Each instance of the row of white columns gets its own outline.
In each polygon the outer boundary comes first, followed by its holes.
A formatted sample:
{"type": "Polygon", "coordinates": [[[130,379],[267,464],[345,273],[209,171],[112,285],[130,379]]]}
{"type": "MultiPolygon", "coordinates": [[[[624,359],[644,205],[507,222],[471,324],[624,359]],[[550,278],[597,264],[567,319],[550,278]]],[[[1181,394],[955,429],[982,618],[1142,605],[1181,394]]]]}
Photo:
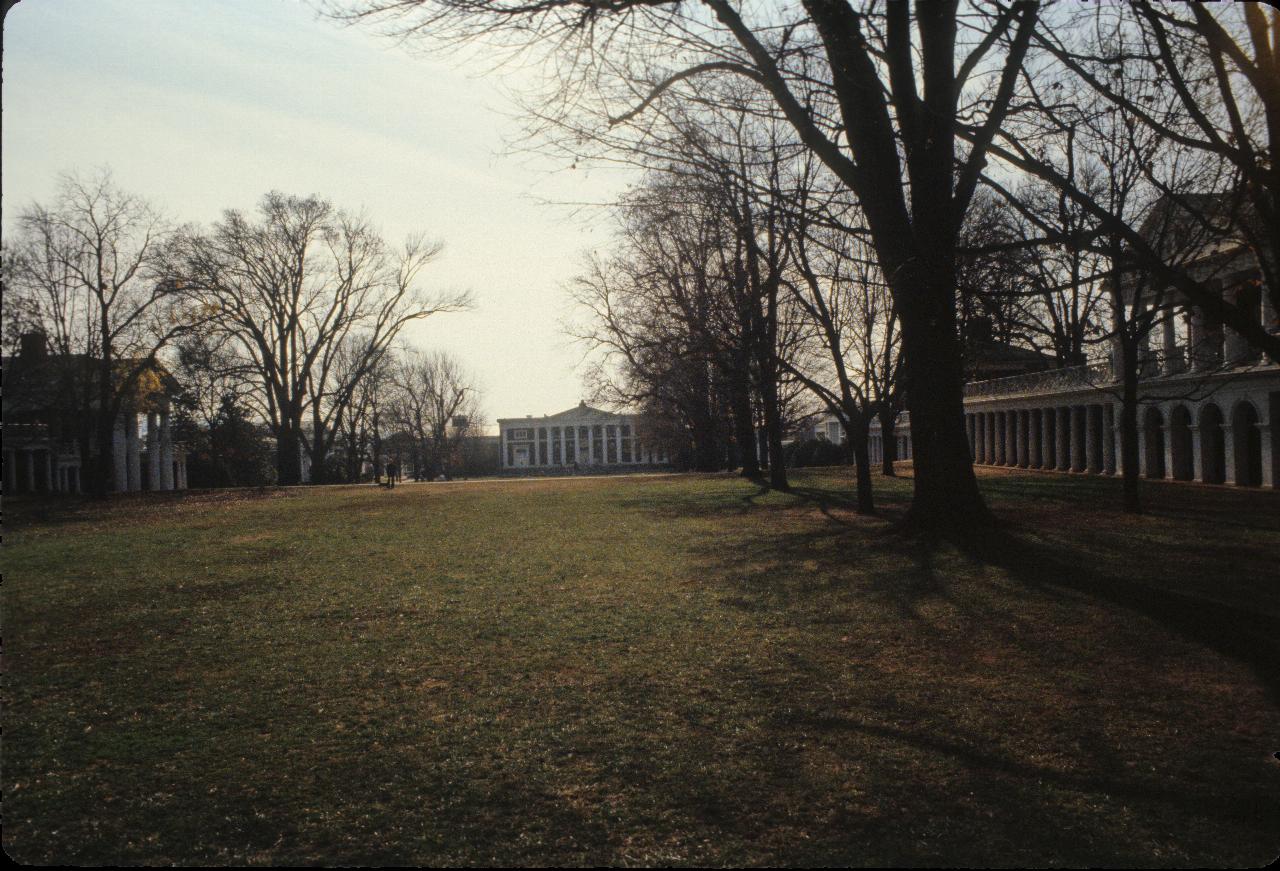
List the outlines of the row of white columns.
{"type": "Polygon", "coordinates": [[[1111,474],[1118,470],[1113,405],[1087,404],[1041,408],[968,413],[966,417],[972,456],[977,464],[1111,474]]]}
{"type": "Polygon", "coordinates": [[[69,463],[58,457],[52,448],[8,448],[4,452],[4,492],[10,494],[20,492],[80,492],[81,484],[79,463],[69,463]]]}
{"type": "MultiPolygon", "coordinates": [[[[874,465],[882,463],[884,458],[884,436],[873,432],[868,439],[868,462],[874,465]]],[[[912,458],[912,444],[909,432],[904,434],[899,431],[893,437],[895,441],[895,460],[906,460],[912,458]]]]}
{"type": "MultiPolygon", "coordinates": [[[[147,417],[146,450],[148,463],[147,490],[187,489],[185,455],[176,461],[168,413],[148,412],[147,417]]],[[[119,492],[135,492],[143,489],[141,458],[142,450],[137,413],[125,412],[116,422],[113,443],[115,478],[115,489],[119,492]]]]}
{"type": "MultiPolygon", "coordinates": [[[[665,453],[641,447],[635,436],[634,425],[630,437],[633,449],[630,460],[623,460],[623,434],[621,425],[612,425],[615,461],[607,460],[607,445],[602,441],[602,456],[596,457],[594,431],[594,425],[550,427],[546,426],[515,428],[532,430],[534,437],[527,441],[530,451],[529,468],[554,468],[572,466],[582,454],[582,443],[586,442],[587,465],[640,465],[666,462],[665,453]],[[574,457],[565,456],[567,445],[566,430],[574,430],[574,457]],[[539,444],[547,444],[547,462],[540,462],[539,444]],[[582,438],[582,429],[587,430],[587,438],[582,438]],[[552,429],[560,429],[557,438],[552,429]]],[[[508,427],[503,427],[501,431],[500,459],[503,469],[514,467],[508,460],[508,427]]],[[[610,439],[606,429],[602,435],[602,439],[610,439]]]]}
{"type": "MultiPolygon", "coordinates": [[[[1059,406],[971,412],[965,415],[972,456],[976,464],[1112,475],[1124,473],[1117,407],[1107,402],[1059,406]]],[[[1160,424],[1149,426],[1140,408],[1137,433],[1139,468],[1141,477],[1216,483],[1276,486],[1270,425],[1259,421],[1247,424],[1258,431],[1255,480],[1238,480],[1237,435],[1253,435],[1235,432],[1230,418],[1201,426],[1192,421],[1181,426],[1186,442],[1179,451],[1172,407],[1160,412],[1160,424]]]]}

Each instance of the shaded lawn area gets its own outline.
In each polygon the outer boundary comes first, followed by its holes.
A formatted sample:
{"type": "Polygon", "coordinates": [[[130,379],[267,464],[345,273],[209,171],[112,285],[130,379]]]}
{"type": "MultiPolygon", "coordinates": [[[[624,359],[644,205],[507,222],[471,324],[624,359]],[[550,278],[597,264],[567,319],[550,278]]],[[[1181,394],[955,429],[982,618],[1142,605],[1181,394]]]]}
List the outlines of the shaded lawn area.
{"type": "Polygon", "coordinates": [[[1280,849],[1280,494],[1184,486],[1148,486],[1149,515],[1124,517],[1115,480],[985,472],[984,489],[1008,532],[958,548],[886,536],[886,524],[906,507],[909,480],[877,480],[883,518],[852,514],[846,470],[799,472],[796,494],[780,494],[732,477],[641,477],[180,495],[75,506],[5,505],[4,850],[31,863],[1106,865],[1261,865],[1280,849]]]}

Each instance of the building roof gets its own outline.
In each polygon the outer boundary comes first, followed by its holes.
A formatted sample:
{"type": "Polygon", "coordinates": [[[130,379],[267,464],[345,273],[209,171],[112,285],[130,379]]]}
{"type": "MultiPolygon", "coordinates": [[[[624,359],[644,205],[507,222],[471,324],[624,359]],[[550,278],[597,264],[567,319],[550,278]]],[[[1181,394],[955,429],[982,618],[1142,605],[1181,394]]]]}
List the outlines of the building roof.
{"type": "Polygon", "coordinates": [[[612,421],[625,416],[634,416],[628,412],[615,413],[589,406],[583,401],[578,406],[556,413],[539,417],[527,416],[523,417],[499,418],[498,423],[522,423],[544,425],[548,423],[589,420],[612,421]]]}
{"type": "MultiPolygon", "coordinates": [[[[69,396],[86,385],[96,383],[99,359],[83,354],[42,354],[37,356],[19,355],[0,357],[4,380],[3,404],[5,414],[20,414],[41,413],[66,407],[69,396]]],[[[172,397],[180,392],[180,386],[168,369],[158,362],[151,362],[151,369],[155,375],[155,380],[141,386],[137,402],[145,405],[153,396],[172,397]]],[[[122,379],[131,371],[147,362],[143,359],[123,358],[116,361],[116,377],[122,379]]]]}

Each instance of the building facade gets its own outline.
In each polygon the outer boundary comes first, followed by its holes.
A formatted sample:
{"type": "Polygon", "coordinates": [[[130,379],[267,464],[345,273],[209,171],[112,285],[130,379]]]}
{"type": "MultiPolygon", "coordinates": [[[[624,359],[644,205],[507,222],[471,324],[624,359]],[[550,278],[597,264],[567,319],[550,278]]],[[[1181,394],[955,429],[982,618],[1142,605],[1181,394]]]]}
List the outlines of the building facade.
{"type": "MultiPolygon", "coordinates": [[[[1263,358],[1230,329],[1207,330],[1193,321],[1186,335],[1196,340],[1180,344],[1167,328],[1162,352],[1148,355],[1139,384],[1138,431],[1138,473],[1145,478],[1271,488],[1280,486],[1280,366],[1263,358]]],[[[1120,386],[1111,363],[1048,370],[966,384],[964,401],[967,433],[975,464],[1105,475],[1123,474],[1120,386]]],[[[903,413],[895,427],[899,460],[911,458],[910,419],[903,413]]],[[[835,417],[827,417],[817,425],[821,436],[843,442],[844,435],[835,417]]],[[[883,442],[878,422],[872,422],[869,450],[873,464],[883,457],[883,442]]],[[[1280,323],[1267,306],[1260,312],[1269,330],[1280,332],[1280,323]]]]}
{"type": "MultiPolygon", "coordinates": [[[[5,494],[80,493],[88,485],[83,476],[97,448],[96,439],[89,436],[92,422],[69,401],[70,385],[91,369],[84,358],[48,354],[44,335],[33,332],[22,337],[21,354],[3,360],[4,385],[3,406],[3,485],[5,494]]],[[[168,373],[158,366],[147,387],[124,404],[114,423],[112,444],[114,476],[111,488],[116,492],[186,489],[186,449],[172,439],[169,418],[171,399],[177,389],[168,373]]]]}
{"type": "Polygon", "coordinates": [[[634,414],[616,414],[582,404],[551,416],[498,419],[501,472],[508,474],[595,472],[623,471],[670,467],[670,462],[665,449],[644,443],[642,436],[642,416],[634,414]]]}
{"type": "MultiPolygon", "coordinates": [[[[1140,380],[1138,418],[1138,473],[1145,478],[1276,488],[1280,475],[1277,465],[1280,451],[1273,422],[1280,416],[1280,366],[1258,362],[1207,372],[1191,370],[1162,372],[1140,380]]],[[[1111,475],[1123,473],[1119,420],[1121,409],[1110,367],[1084,366],[967,385],[965,403],[967,431],[976,464],[1111,475]]]]}

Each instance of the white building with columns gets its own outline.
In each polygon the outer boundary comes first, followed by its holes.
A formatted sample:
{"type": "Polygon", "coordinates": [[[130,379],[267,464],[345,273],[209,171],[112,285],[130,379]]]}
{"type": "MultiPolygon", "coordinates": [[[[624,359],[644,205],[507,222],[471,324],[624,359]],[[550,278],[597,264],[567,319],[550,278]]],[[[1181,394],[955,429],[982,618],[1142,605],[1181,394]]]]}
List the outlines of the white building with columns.
{"type": "MultiPolygon", "coordinates": [[[[48,354],[44,335],[35,333],[23,335],[20,355],[2,360],[5,388],[3,399],[3,491],[6,495],[36,493],[79,493],[88,486],[85,476],[96,446],[92,421],[87,421],[68,397],[79,373],[87,369],[84,358],[48,354]],[[88,438],[90,457],[82,456],[82,439],[88,438]]],[[[112,444],[113,490],[119,492],[186,489],[186,450],[173,440],[169,422],[170,396],[176,387],[168,373],[158,366],[152,389],[142,390],[124,404],[114,423],[112,444]]]]}
{"type": "MultiPolygon", "coordinates": [[[[1280,366],[1256,360],[1240,360],[1237,365],[1206,371],[1196,366],[1165,365],[1140,381],[1138,419],[1139,475],[1148,478],[1276,488],[1280,475],[1277,463],[1280,453],[1274,422],[1280,417],[1280,366]]],[[[976,464],[1107,475],[1123,473],[1119,422],[1121,409],[1109,365],[1094,367],[1076,367],[966,385],[965,405],[968,434],[976,464]]]]}
{"type": "Polygon", "coordinates": [[[665,450],[642,441],[642,415],[612,413],[591,407],[582,402],[577,407],[552,415],[499,419],[500,469],[505,474],[596,472],[610,472],[669,467],[670,461],[665,450]]]}

